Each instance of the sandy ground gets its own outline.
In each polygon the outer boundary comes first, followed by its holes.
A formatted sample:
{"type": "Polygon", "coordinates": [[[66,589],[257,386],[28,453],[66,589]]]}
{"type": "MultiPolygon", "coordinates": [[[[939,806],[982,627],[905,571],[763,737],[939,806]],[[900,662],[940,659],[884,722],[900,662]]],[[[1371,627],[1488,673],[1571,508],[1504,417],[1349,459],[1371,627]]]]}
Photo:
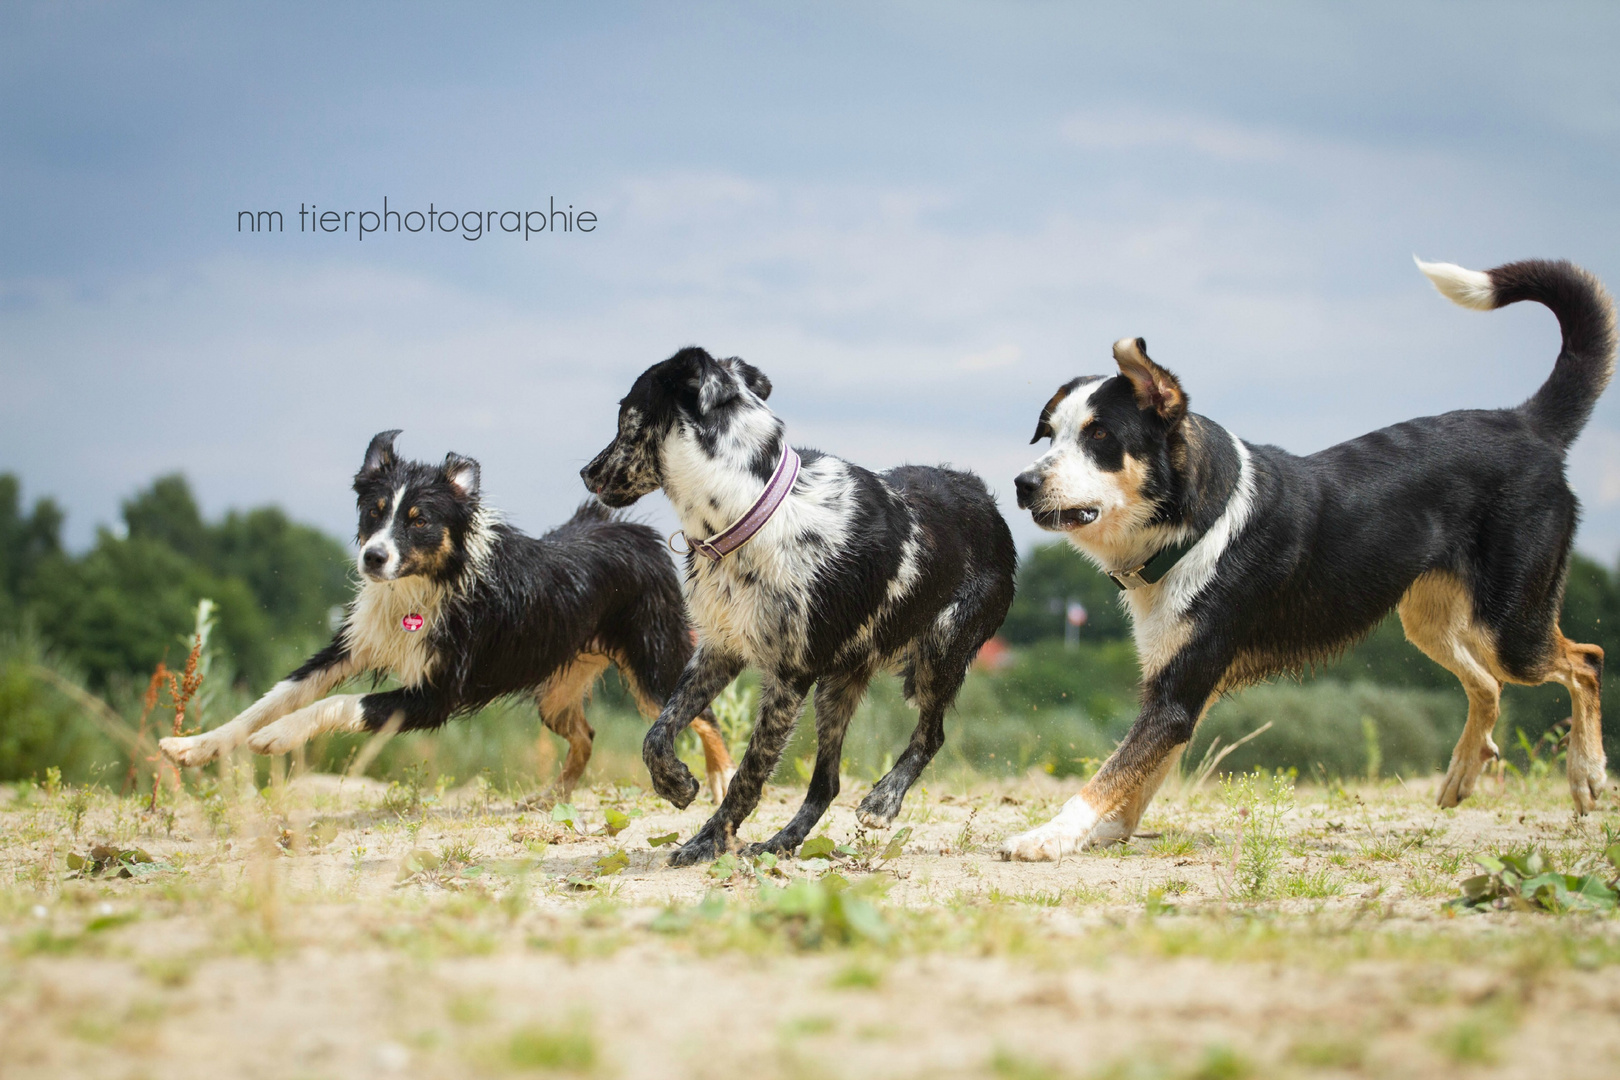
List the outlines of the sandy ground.
{"type": "MultiPolygon", "coordinates": [[[[1492,781],[1459,811],[1433,808],[1434,781],[1298,790],[1284,816],[1267,885],[1248,896],[1232,860],[1233,818],[1215,787],[1161,797],[1131,845],[1042,865],[997,861],[994,842],[1047,817],[1078,784],[1042,778],[914,790],[899,824],[912,830],[893,859],[853,819],[863,785],[848,784],[823,831],[857,853],[717,876],[709,866],[670,870],[650,838],[693,832],[711,808],[702,802],[679,814],[636,788],[600,787],[573,798],[578,828],[479,788],[424,796],[370,782],[309,775],[261,793],[226,781],[204,799],[177,795],[172,818],[139,814],[139,801],[33,789],[0,796],[0,1075],[7,1077],[455,1077],[563,1073],[631,1077],[817,1076],[1206,1077],[1337,1075],[1615,1076],[1620,1070],[1620,921],[1611,915],[1451,914],[1442,908],[1477,854],[1539,846],[1560,869],[1589,870],[1620,831],[1614,811],[1574,820],[1558,779],[1492,781]],[[855,927],[772,903],[786,885],[823,900],[844,880],[880,922],[855,927]],[[130,875],[74,876],[67,859],[101,843],[146,854],[130,875]],[[617,836],[600,835],[611,809],[629,820],[617,836]]],[[[790,816],[800,792],[776,788],[743,837],[761,839],[790,816]]]]}

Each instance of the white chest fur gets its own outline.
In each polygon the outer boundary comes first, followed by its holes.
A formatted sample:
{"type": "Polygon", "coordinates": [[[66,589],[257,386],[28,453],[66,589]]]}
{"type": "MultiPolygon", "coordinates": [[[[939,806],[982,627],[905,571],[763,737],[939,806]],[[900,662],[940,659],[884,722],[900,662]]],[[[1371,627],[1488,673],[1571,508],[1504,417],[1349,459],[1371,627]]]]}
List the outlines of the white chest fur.
{"type": "Polygon", "coordinates": [[[443,587],[418,576],[387,582],[365,582],[357,594],[351,615],[346,625],[346,644],[362,668],[387,670],[407,686],[418,686],[431,676],[435,655],[428,643],[428,637],[440,617],[446,592],[443,587]],[[422,626],[414,631],[406,629],[406,619],[414,614],[422,619],[422,626]]]}

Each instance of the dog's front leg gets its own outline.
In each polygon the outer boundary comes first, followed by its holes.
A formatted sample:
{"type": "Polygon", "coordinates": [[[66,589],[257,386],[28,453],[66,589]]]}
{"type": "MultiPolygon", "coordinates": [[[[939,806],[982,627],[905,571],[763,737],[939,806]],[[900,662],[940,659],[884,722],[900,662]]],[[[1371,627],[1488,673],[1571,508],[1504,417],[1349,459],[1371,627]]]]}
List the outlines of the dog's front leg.
{"type": "Polygon", "coordinates": [[[449,700],[429,687],[400,689],[364,695],[335,695],[292,713],[263,728],[248,739],[249,748],[259,754],[276,754],[289,752],[318,735],[329,732],[377,732],[390,727],[395,731],[439,727],[452,712],[449,700]]]}
{"type": "Polygon", "coordinates": [[[1227,663],[1217,649],[1199,650],[1191,646],[1172,660],[1168,677],[1163,671],[1146,686],[1142,711],[1122,743],[1084,787],[1046,824],[1004,840],[998,852],[1002,859],[1022,861],[1054,861],[1073,851],[1128,840],[1155,792],[1188,743],[1227,663]]]}
{"type": "Polygon", "coordinates": [[[732,846],[736,829],[756,808],[765,783],[774,770],[801,711],[813,676],[784,678],[772,673],[765,680],[759,714],[747,748],[719,809],[689,841],[671,855],[670,865],[682,866],[714,858],[732,846]]]}
{"type": "Polygon", "coordinates": [[[321,699],[328,692],[361,670],[340,636],[296,671],[278,683],[241,714],[216,729],[196,735],[164,738],[159,743],[160,749],[180,767],[200,766],[237,747],[262,728],[321,699]]]}
{"type": "Polygon", "coordinates": [[[683,810],[698,793],[701,785],[675,753],[675,739],[691,720],[708,708],[713,699],[743,668],[743,660],[739,657],[700,643],[681,674],[672,693],[644,739],[643,756],[654,791],[683,810]]]}

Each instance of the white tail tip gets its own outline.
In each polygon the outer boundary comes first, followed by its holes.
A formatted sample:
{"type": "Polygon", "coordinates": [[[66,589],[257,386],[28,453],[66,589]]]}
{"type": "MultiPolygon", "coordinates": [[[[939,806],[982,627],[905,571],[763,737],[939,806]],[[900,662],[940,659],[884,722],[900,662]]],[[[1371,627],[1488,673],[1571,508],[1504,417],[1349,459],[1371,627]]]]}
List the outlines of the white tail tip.
{"type": "Polygon", "coordinates": [[[1423,261],[1414,255],[1414,260],[1419,269],[1429,278],[1439,292],[1461,306],[1477,310],[1491,310],[1496,306],[1493,283],[1487,273],[1468,269],[1451,263],[1438,262],[1432,263],[1423,261]]]}

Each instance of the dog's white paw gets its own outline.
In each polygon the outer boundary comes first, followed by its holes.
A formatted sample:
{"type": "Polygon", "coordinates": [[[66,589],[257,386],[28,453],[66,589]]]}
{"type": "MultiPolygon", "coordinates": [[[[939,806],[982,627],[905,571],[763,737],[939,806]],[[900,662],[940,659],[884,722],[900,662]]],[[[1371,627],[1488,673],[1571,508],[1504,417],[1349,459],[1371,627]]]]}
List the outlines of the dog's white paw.
{"type": "Polygon", "coordinates": [[[194,767],[203,765],[217,758],[223,749],[220,742],[210,734],[204,735],[168,737],[160,740],[159,749],[177,765],[183,767],[194,767]]]}
{"type": "Polygon", "coordinates": [[[1003,841],[998,850],[999,857],[1008,861],[1055,861],[1085,846],[1098,825],[1098,816],[1082,795],[1076,795],[1068,801],[1059,813],[1049,822],[1036,828],[1010,837],[1003,841]]]}
{"type": "Polygon", "coordinates": [[[885,830],[893,825],[893,818],[864,809],[857,809],[856,813],[857,821],[866,828],[877,830],[885,830]]]}
{"type": "Polygon", "coordinates": [[[1004,839],[997,852],[1004,861],[1017,861],[1030,862],[1055,861],[1077,849],[1084,836],[1076,837],[1071,830],[1059,826],[1054,822],[1004,839]]]}

